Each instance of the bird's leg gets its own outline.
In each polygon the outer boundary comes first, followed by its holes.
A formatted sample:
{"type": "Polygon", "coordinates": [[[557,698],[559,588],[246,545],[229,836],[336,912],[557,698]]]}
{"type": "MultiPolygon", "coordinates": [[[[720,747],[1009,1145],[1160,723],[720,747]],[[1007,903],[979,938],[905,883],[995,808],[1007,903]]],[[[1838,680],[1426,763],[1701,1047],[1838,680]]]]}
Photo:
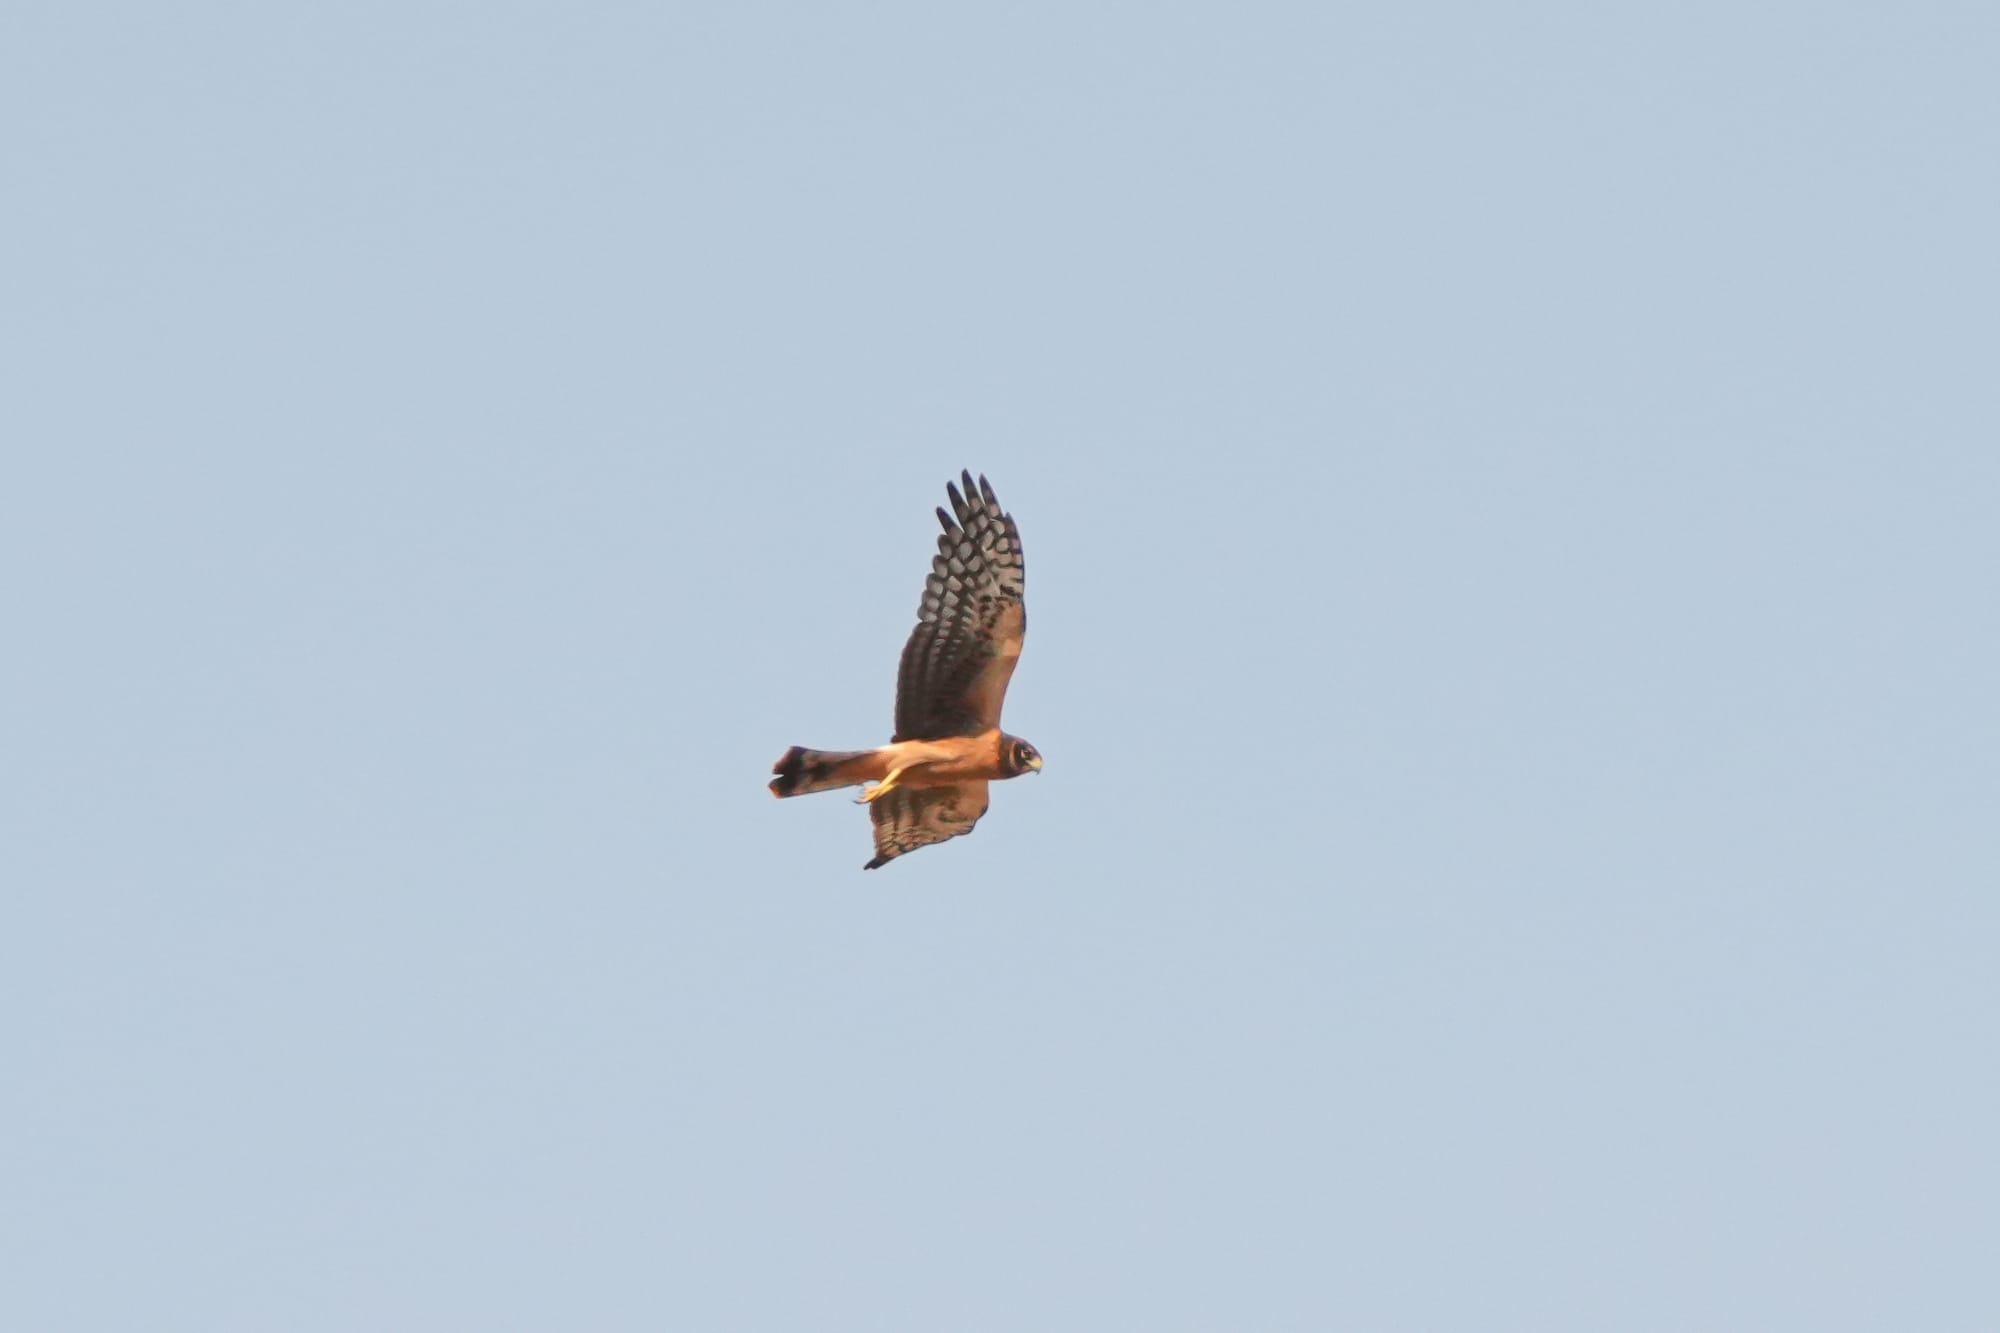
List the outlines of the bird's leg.
{"type": "Polygon", "coordinates": [[[882,781],[865,789],[856,799],[856,803],[865,804],[872,802],[895,788],[905,768],[899,767],[890,771],[882,781]]]}

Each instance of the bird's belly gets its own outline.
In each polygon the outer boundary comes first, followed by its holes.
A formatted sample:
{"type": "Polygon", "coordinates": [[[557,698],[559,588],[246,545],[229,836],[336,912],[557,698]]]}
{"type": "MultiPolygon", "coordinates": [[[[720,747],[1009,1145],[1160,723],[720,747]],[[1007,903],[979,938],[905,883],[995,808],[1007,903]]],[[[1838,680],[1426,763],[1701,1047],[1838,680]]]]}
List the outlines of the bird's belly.
{"type": "Polygon", "coordinates": [[[907,765],[899,783],[912,788],[947,785],[971,779],[992,778],[999,771],[997,732],[981,736],[905,742],[893,747],[905,752],[892,761],[892,765],[907,765]]]}

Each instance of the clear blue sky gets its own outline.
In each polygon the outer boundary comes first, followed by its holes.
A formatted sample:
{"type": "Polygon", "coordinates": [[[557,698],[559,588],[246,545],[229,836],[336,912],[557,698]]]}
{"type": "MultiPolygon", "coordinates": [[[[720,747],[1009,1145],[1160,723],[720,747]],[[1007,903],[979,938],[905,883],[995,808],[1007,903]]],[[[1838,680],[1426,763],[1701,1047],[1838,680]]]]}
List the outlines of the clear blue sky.
{"type": "Polygon", "coordinates": [[[26,2],[2,41],[0,656],[0,1326],[37,1333],[604,1330],[1984,1331],[2000,1326],[2000,980],[2000,245],[2000,19],[1990,5],[104,4],[26,2]],[[1001,787],[977,834],[866,875],[866,818],[838,796],[774,803],[762,784],[783,748],[886,740],[896,655],[913,617],[946,478],[984,470],[1024,531],[1032,624],[1006,721],[1045,753],[1046,773],[1001,787]]]}

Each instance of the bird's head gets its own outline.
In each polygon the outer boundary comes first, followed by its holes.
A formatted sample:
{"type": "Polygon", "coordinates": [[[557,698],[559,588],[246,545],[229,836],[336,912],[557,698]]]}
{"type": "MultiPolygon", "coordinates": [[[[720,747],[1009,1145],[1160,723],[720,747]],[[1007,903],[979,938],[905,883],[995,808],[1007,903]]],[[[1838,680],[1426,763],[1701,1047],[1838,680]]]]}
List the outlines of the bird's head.
{"type": "Polygon", "coordinates": [[[1004,738],[1002,755],[1007,777],[1019,776],[1024,773],[1041,771],[1042,759],[1035,747],[1023,740],[1012,736],[1004,738]]]}

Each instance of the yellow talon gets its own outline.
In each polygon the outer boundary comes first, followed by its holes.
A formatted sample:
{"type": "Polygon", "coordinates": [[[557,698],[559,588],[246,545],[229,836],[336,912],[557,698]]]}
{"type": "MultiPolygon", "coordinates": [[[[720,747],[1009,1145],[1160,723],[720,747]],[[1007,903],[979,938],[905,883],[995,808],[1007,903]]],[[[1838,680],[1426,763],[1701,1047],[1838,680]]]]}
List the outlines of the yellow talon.
{"type": "Polygon", "coordinates": [[[899,768],[891,771],[882,781],[864,790],[856,799],[856,803],[868,804],[896,788],[898,781],[904,770],[899,768]]]}

